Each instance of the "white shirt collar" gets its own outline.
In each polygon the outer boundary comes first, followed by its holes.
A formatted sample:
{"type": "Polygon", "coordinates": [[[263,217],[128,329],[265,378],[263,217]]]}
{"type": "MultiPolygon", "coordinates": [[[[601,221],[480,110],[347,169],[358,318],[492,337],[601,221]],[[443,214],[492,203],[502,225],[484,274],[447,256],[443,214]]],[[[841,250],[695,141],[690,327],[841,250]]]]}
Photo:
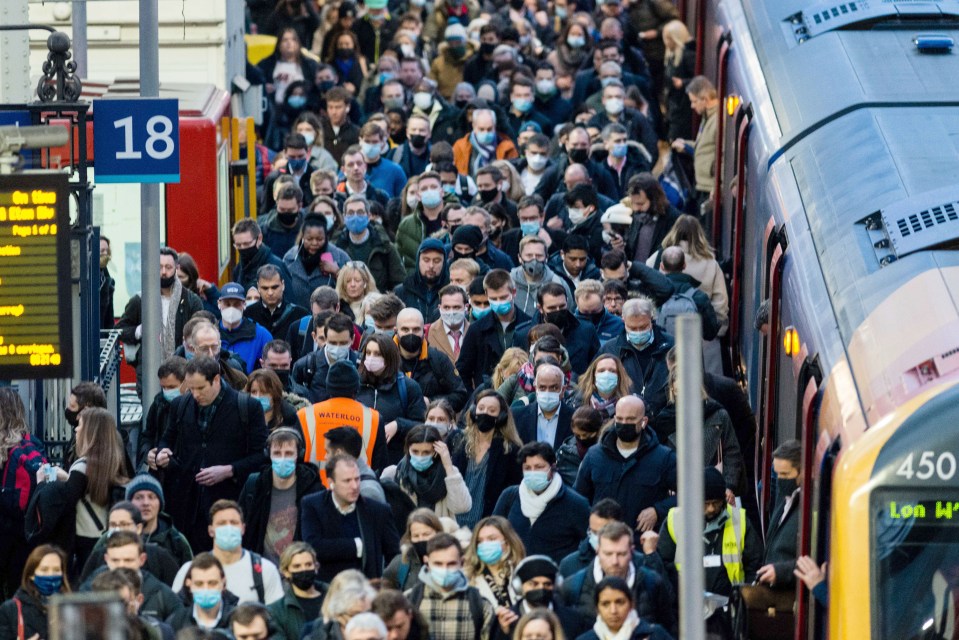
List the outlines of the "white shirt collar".
{"type": "MultiPolygon", "coordinates": [[[[605,577],[600,565],[599,557],[598,556],[594,559],[593,566],[593,574],[594,580],[597,584],[605,577]]],[[[635,567],[632,561],[630,561],[628,569],[627,580],[627,584],[632,588],[635,582],[636,576],[636,572],[635,567]]]]}

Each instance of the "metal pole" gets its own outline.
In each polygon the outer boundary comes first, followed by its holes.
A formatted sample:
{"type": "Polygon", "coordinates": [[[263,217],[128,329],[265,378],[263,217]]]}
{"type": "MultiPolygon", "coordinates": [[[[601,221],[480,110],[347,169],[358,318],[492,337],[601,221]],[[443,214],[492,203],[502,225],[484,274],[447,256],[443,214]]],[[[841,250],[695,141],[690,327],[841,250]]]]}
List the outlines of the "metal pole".
{"type": "Polygon", "coordinates": [[[677,411],[677,428],[679,523],[677,558],[681,563],[680,582],[680,638],[684,640],[705,640],[705,622],[703,617],[704,571],[703,561],[704,549],[702,541],[704,493],[704,467],[702,446],[703,404],[701,395],[703,371],[701,320],[698,314],[684,314],[677,319],[677,376],[678,388],[677,411]]]}
{"type": "MultiPolygon", "coordinates": [[[[142,271],[141,310],[142,325],[141,364],[142,397],[144,404],[150,403],[159,391],[159,384],[156,374],[160,361],[161,308],[159,274],[160,254],[160,184],[141,184],[141,267],[142,271]]],[[[140,93],[142,97],[159,97],[159,87],[158,0],[139,0],[140,93]]],[[[176,309],[171,308],[168,313],[176,313],[176,309]]]]}
{"type": "Polygon", "coordinates": [[[72,23],[73,59],[77,64],[76,75],[81,78],[88,78],[88,62],[87,49],[88,45],[87,34],[87,0],[73,0],[71,13],[72,23]]]}

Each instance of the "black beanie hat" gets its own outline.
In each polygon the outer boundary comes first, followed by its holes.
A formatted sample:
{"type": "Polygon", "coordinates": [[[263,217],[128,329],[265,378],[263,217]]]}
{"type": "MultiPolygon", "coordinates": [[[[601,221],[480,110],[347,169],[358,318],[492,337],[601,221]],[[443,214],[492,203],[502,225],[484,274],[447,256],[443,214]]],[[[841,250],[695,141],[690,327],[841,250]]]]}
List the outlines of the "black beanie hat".
{"type": "Polygon", "coordinates": [[[526,582],[532,579],[540,577],[545,577],[555,582],[559,570],[556,564],[548,556],[540,555],[534,555],[526,558],[519,564],[515,570],[515,576],[522,582],[526,582]]]}
{"type": "Polygon", "coordinates": [[[340,397],[355,398],[358,392],[360,385],[360,378],[355,365],[350,362],[344,361],[337,361],[329,369],[326,381],[327,390],[331,397],[340,397]]]}
{"type": "Polygon", "coordinates": [[[476,248],[482,243],[483,237],[483,233],[481,229],[474,225],[461,225],[453,233],[451,241],[451,245],[454,249],[456,245],[461,244],[476,248]]]}
{"type": "Polygon", "coordinates": [[[704,501],[717,500],[725,500],[726,496],[726,484],[721,472],[714,467],[707,467],[705,470],[704,501]]]}

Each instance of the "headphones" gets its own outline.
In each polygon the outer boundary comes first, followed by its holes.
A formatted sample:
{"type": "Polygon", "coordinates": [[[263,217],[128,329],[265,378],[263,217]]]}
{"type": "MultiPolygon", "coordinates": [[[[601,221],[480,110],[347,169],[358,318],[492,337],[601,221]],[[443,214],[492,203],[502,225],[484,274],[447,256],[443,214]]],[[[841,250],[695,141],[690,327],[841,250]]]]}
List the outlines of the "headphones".
{"type": "Polygon", "coordinates": [[[555,592],[559,591],[563,584],[563,577],[560,573],[558,565],[549,556],[543,555],[533,555],[527,557],[517,564],[513,572],[510,585],[515,593],[522,594],[522,586],[524,581],[519,577],[520,570],[528,563],[534,561],[549,563],[555,570],[554,584],[553,587],[555,592]]]}
{"type": "Polygon", "coordinates": [[[297,452],[296,457],[297,461],[302,460],[306,454],[304,441],[302,433],[297,429],[289,427],[279,427],[271,432],[265,442],[264,455],[269,460],[271,446],[275,438],[280,435],[291,435],[295,438],[297,446],[297,452]]]}

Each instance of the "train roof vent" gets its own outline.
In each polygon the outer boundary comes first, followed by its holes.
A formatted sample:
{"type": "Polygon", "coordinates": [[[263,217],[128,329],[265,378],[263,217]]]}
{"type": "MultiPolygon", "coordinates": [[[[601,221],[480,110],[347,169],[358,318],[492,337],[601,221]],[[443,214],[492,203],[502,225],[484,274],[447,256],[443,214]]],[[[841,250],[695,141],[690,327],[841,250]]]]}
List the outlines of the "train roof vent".
{"type": "Polygon", "coordinates": [[[870,26],[874,25],[893,26],[906,22],[913,26],[917,20],[927,22],[937,22],[947,18],[959,17],[959,0],[853,0],[837,2],[833,0],[811,6],[786,18],[784,22],[797,43],[801,44],[809,39],[828,32],[856,26],[870,26]]]}
{"type": "Polygon", "coordinates": [[[959,237],[959,200],[956,196],[956,187],[950,187],[898,202],[880,212],[882,223],[891,248],[897,258],[921,250],[955,244],[959,237]]]}

